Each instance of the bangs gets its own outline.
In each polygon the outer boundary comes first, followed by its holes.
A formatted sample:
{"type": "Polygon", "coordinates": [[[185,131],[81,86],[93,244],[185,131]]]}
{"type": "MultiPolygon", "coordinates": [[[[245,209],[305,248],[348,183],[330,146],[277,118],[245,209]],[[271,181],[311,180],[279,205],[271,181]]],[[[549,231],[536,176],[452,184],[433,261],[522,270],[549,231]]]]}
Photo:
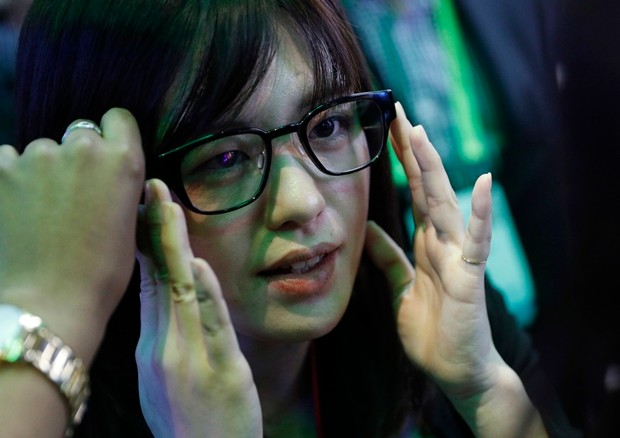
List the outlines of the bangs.
{"type": "Polygon", "coordinates": [[[314,84],[312,102],[315,105],[339,96],[356,92],[369,90],[371,86],[367,67],[356,38],[343,11],[337,4],[323,0],[282,0],[278,3],[294,27],[291,32],[301,39],[307,48],[311,58],[311,63],[314,73],[314,84]]]}
{"type": "Polygon", "coordinates": [[[213,131],[214,126],[221,126],[238,115],[267,72],[278,48],[278,29],[283,28],[307,49],[314,76],[313,92],[311,97],[313,106],[335,97],[369,88],[368,74],[356,40],[341,10],[327,0],[275,0],[243,1],[219,0],[216,7],[205,7],[196,25],[197,33],[185,63],[180,69],[177,81],[170,95],[168,113],[163,115],[159,135],[159,152],[167,151],[213,131]]]}
{"type": "Polygon", "coordinates": [[[201,2],[201,11],[195,19],[195,38],[188,49],[188,53],[177,74],[177,78],[168,98],[168,104],[160,125],[158,153],[169,150],[207,132],[208,128],[224,116],[235,117],[261,81],[273,59],[276,33],[269,16],[273,16],[268,1],[217,0],[212,2],[201,2]]]}

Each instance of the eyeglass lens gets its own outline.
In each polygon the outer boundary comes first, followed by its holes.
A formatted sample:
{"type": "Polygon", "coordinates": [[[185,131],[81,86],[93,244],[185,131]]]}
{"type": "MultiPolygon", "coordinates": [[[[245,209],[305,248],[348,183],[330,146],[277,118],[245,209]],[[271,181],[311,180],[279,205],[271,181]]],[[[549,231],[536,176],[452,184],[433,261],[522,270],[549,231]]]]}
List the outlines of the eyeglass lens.
{"type": "MultiPolygon", "coordinates": [[[[255,197],[267,176],[266,171],[268,148],[262,136],[256,133],[242,133],[222,137],[199,145],[186,154],[181,163],[182,182],[189,199],[196,208],[206,212],[228,209],[244,203],[255,197]]],[[[302,129],[299,133],[301,140],[314,156],[329,173],[345,173],[364,167],[376,157],[381,150],[384,134],[381,108],[373,100],[359,100],[333,105],[315,114],[302,124],[302,129]]]]}

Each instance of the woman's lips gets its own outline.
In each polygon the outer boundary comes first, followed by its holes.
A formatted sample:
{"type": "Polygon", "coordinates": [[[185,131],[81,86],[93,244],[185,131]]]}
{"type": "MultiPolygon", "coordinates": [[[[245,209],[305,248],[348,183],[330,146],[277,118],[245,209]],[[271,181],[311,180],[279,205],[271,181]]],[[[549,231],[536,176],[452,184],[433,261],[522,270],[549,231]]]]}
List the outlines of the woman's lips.
{"type": "Polygon", "coordinates": [[[294,262],[287,266],[282,266],[278,268],[268,270],[261,272],[261,276],[283,275],[290,274],[302,274],[307,272],[314,268],[324,258],[325,254],[321,254],[298,262],[294,262]]]}
{"type": "Polygon", "coordinates": [[[323,253],[287,264],[278,263],[278,267],[260,272],[259,275],[267,281],[269,289],[291,298],[298,298],[316,296],[320,295],[326,291],[333,282],[333,276],[335,269],[337,251],[333,250],[329,252],[323,253]]]}

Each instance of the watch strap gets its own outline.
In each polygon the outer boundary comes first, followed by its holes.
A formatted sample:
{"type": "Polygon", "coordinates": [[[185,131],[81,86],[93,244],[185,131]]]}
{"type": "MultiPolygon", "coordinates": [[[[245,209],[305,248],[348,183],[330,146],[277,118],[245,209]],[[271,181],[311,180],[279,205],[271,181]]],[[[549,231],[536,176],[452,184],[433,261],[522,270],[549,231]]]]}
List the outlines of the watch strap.
{"type": "Polygon", "coordinates": [[[74,427],[80,423],[86,410],[86,405],[90,394],[89,379],[88,373],[81,359],[77,358],[69,346],[65,345],[63,341],[46,327],[40,318],[25,311],[19,318],[19,322],[22,328],[21,340],[21,346],[17,345],[12,357],[4,357],[3,360],[9,362],[26,362],[31,364],[56,385],[67,400],[70,409],[69,420],[70,425],[65,435],[67,437],[72,437],[74,427]]]}

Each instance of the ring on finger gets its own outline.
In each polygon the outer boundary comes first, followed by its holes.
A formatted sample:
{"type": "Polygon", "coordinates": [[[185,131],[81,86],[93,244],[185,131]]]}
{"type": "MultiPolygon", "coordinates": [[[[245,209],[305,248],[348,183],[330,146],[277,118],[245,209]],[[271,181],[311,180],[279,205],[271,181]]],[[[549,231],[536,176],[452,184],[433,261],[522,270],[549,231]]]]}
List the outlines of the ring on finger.
{"type": "Polygon", "coordinates": [[[461,259],[468,264],[475,265],[482,265],[486,263],[488,261],[486,260],[478,260],[465,257],[462,253],[461,255],[461,259]]]}
{"type": "Polygon", "coordinates": [[[95,132],[100,136],[102,136],[102,131],[100,127],[94,122],[90,120],[86,119],[79,119],[70,124],[63,135],[61,141],[61,145],[65,141],[70,132],[77,129],[87,129],[91,130],[95,132]]]}
{"type": "Polygon", "coordinates": [[[171,286],[171,296],[173,301],[177,303],[186,303],[192,301],[196,298],[196,294],[194,289],[192,286],[186,285],[174,284],[174,282],[171,286]]]}

